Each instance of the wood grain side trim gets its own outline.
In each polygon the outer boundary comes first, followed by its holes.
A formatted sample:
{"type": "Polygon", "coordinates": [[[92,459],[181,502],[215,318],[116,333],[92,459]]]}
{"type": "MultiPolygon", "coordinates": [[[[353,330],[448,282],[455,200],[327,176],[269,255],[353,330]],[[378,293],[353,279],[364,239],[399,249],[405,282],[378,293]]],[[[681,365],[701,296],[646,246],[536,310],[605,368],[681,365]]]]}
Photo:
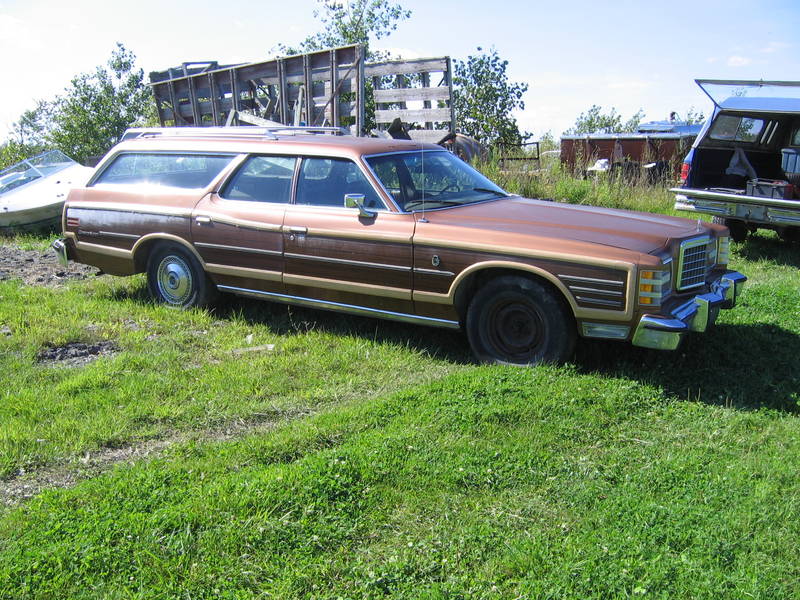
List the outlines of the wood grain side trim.
{"type": "Polygon", "coordinates": [[[330,279],[305,276],[291,275],[284,275],[284,283],[288,285],[294,285],[327,289],[358,294],[378,296],[397,299],[412,300],[412,290],[368,284],[345,282],[330,279]]]}
{"type": "Polygon", "coordinates": [[[369,262],[318,256],[308,254],[286,253],[283,255],[288,258],[314,261],[352,266],[366,267],[384,269],[405,272],[411,272],[411,267],[381,263],[377,263],[369,262]]]}
{"type": "Polygon", "coordinates": [[[213,222],[240,228],[251,229],[261,231],[280,232],[282,227],[280,224],[274,224],[235,218],[217,213],[204,210],[199,212],[194,216],[203,216],[211,218],[213,222]]]}
{"type": "Polygon", "coordinates": [[[205,269],[208,273],[223,275],[262,280],[271,281],[281,281],[282,275],[281,271],[272,271],[241,267],[234,267],[226,265],[207,263],[205,269]]]}
{"type": "MultiPolygon", "coordinates": [[[[414,301],[451,305],[455,303],[455,293],[461,283],[470,275],[480,270],[495,268],[509,269],[529,272],[545,279],[555,286],[569,304],[575,317],[579,319],[601,319],[615,321],[624,321],[632,319],[634,304],[633,300],[634,288],[632,283],[635,279],[635,265],[614,261],[614,268],[626,271],[628,284],[626,292],[627,302],[625,311],[606,309],[580,307],[567,287],[552,273],[532,265],[507,261],[487,261],[474,264],[462,271],[453,282],[447,294],[414,291],[413,296],[414,301]]],[[[585,259],[584,263],[591,262],[585,259]]]]}

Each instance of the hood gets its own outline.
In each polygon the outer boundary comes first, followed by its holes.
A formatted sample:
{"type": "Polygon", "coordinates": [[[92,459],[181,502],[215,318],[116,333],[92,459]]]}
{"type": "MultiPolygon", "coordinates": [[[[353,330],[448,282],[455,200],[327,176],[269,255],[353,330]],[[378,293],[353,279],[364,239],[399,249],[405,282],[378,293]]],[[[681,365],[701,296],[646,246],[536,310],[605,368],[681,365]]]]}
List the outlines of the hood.
{"type": "Polygon", "coordinates": [[[501,243],[501,238],[520,235],[593,244],[646,254],[651,254],[666,247],[671,239],[679,239],[709,231],[705,225],[688,219],[648,213],[560,203],[516,197],[506,199],[429,212],[425,216],[434,225],[475,229],[475,238],[490,243],[501,243]]]}

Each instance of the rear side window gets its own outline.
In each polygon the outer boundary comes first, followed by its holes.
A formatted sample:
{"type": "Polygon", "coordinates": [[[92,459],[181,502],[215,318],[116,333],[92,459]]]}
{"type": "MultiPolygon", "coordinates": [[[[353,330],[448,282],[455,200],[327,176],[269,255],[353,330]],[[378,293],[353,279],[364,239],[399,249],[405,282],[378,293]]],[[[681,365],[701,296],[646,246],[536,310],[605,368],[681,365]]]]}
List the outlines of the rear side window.
{"type": "Polygon", "coordinates": [[[262,202],[288,203],[291,196],[291,187],[296,161],[296,157],[274,156],[251,156],[229,181],[225,186],[220,195],[223,199],[262,202]]]}
{"type": "Polygon", "coordinates": [[[305,158],[301,167],[297,189],[296,204],[343,207],[345,194],[361,194],[365,196],[364,205],[369,208],[384,209],[385,205],[373,187],[355,163],[346,159],[316,158],[305,158]]]}
{"type": "Polygon", "coordinates": [[[729,115],[720,115],[713,123],[710,133],[711,139],[726,141],[755,142],[764,126],[764,121],[759,119],[729,115]]]}
{"type": "Polygon", "coordinates": [[[154,153],[125,153],[117,157],[100,175],[93,184],[130,185],[134,184],[155,185],[187,189],[201,189],[207,187],[211,182],[233,159],[235,155],[170,154],[154,153]]]}

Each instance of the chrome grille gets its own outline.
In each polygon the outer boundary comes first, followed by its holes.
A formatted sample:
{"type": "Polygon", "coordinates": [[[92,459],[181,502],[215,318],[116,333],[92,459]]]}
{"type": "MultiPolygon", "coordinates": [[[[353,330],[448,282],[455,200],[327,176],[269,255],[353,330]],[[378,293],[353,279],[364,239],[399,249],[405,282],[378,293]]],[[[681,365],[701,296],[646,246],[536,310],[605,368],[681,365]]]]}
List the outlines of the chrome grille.
{"type": "Polygon", "coordinates": [[[710,241],[708,237],[703,237],[685,241],[681,243],[679,265],[679,271],[677,285],[677,290],[683,290],[699,286],[704,284],[708,268],[708,249],[710,241]]]}

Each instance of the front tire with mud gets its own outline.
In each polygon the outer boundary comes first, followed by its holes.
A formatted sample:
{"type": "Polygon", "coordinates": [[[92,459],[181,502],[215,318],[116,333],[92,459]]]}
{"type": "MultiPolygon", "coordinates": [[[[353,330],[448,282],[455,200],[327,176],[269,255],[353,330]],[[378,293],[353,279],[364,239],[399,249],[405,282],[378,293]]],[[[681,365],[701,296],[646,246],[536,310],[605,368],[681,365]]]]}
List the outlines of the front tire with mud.
{"type": "Polygon", "coordinates": [[[211,305],[216,299],[218,292],[195,257],[186,249],[177,244],[161,243],[150,254],[146,267],[148,288],[149,293],[155,301],[177,308],[203,307],[211,305]]]}
{"type": "Polygon", "coordinates": [[[543,363],[562,363],[572,356],[577,335],[574,319],[565,304],[549,286],[542,282],[524,277],[508,275],[496,278],[479,289],[468,308],[466,322],[467,337],[475,355],[482,362],[511,365],[533,365],[543,363]]]}

